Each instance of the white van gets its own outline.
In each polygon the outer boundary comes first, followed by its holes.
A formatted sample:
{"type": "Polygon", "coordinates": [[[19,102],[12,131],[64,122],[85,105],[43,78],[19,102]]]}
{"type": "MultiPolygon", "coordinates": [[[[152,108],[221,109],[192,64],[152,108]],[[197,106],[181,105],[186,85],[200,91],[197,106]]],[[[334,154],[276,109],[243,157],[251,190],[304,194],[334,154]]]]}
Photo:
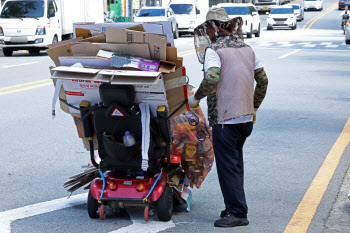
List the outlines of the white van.
{"type": "Polygon", "coordinates": [[[179,35],[193,33],[195,28],[199,25],[199,17],[200,11],[196,3],[196,1],[192,0],[186,0],[188,1],[180,0],[172,0],[169,4],[169,6],[173,11],[175,15],[178,26],[179,35]]]}
{"type": "Polygon", "coordinates": [[[87,22],[104,23],[104,0],[7,0],[2,7],[0,15],[0,48],[2,48],[5,56],[11,56],[14,50],[27,50],[31,53],[37,53],[47,48],[49,44],[58,42],[65,38],[70,38],[73,33],[73,22],[87,22]]]}

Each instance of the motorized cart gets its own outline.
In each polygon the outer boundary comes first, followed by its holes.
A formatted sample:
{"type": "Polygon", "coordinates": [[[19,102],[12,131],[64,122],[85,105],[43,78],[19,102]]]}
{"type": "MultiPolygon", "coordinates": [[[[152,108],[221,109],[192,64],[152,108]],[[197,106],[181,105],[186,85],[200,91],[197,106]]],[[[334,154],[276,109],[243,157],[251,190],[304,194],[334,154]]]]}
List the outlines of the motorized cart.
{"type": "Polygon", "coordinates": [[[134,86],[122,85],[102,84],[99,89],[100,94],[103,105],[91,106],[85,102],[81,103],[80,108],[85,137],[90,142],[90,151],[92,164],[100,170],[101,178],[93,179],[88,196],[88,213],[91,218],[105,219],[107,205],[114,209],[122,208],[126,205],[138,205],[145,206],[144,219],[149,221],[149,210],[156,207],[159,220],[168,221],[172,218],[174,198],[174,191],[167,183],[167,172],[177,168],[176,164],[172,165],[170,155],[171,135],[165,106],[159,106],[157,110],[157,116],[151,116],[146,126],[149,127],[149,132],[142,132],[145,127],[142,121],[150,112],[143,113],[139,105],[134,105],[135,95],[134,86]],[[134,135],[136,143],[132,146],[128,147],[124,144],[122,138],[126,131],[134,135]],[[95,132],[98,140],[98,154],[101,160],[99,164],[95,161],[95,157],[92,138],[95,132]],[[143,158],[143,153],[147,154],[147,159],[143,158]],[[148,151],[141,151],[148,147],[148,151]]]}

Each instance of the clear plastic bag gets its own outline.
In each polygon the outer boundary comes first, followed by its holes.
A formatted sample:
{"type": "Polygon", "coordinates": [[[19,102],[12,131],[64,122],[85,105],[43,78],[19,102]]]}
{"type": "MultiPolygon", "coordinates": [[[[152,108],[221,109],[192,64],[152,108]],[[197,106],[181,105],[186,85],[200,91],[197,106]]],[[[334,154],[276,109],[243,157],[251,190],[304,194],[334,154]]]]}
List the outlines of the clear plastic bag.
{"type": "Polygon", "coordinates": [[[191,186],[194,185],[199,188],[211,169],[214,161],[214,156],[212,140],[212,131],[208,124],[200,107],[192,110],[170,120],[171,127],[171,131],[173,135],[173,143],[171,149],[171,154],[181,156],[182,165],[187,177],[191,182],[191,186]]]}

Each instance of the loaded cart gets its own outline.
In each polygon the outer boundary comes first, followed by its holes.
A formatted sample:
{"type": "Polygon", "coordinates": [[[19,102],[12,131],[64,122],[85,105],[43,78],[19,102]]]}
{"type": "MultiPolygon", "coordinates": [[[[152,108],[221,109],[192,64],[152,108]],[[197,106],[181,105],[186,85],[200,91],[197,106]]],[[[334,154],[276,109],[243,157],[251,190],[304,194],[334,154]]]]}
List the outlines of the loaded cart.
{"type": "Polygon", "coordinates": [[[59,100],[61,109],[73,117],[78,134],[90,156],[89,167],[83,172],[73,176],[64,185],[70,193],[82,187],[89,190],[87,204],[88,215],[92,218],[99,218],[103,220],[106,216],[106,206],[119,211],[126,206],[135,205],[144,207],[144,219],[148,222],[150,213],[156,211],[160,221],[169,221],[172,217],[174,203],[186,204],[190,211],[191,195],[190,187],[199,187],[210,170],[214,159],[211,140],[211,132],[201,110],[191,111],[187,103],[188,95],[191,90],[181,58],[177,57],[177,51],[166,32],[167,25],[164,21],[159,28],[156,24],[147,24],[148,30],[164,28],[164,35],[145,31],[142,24],[126,29],[127,24],[94,25],[86,25],[81,29],[74,29],[84,36],[53,45],[47,52],[57,67],[51,67],[51,76],[55,85],[55,92],[52,107],[52,116],[56,116],[55,105],[59,100]]]}

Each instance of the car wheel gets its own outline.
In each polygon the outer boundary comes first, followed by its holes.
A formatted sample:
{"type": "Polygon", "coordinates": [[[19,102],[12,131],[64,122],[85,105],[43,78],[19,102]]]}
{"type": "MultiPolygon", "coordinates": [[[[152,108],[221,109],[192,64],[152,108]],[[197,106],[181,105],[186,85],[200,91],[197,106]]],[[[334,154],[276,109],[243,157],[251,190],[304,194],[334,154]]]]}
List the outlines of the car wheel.
{"type": "Polygon", "coordinates": [[[247,38],[252,38],[252,33],[253,35],[252,29],[253,31],[252,26],[251,24],[250,31],[251,32],[247,33],[247,38]]]}
{"type": "Polygon", "coordinates": [[[58,43],[58,39],[56,34],[53,39],[52,44],[58,43]]]}
{"type": "Polygon", "coordinates": [[[350,44],[350,39],[348,40],[345,41],[346,44],[350,44]]]}
{"type": "Polygon", "coordinates": [[[3,48],[3,52],[4,56],[12,56],[13,52],[14,51],[10,48],[3,48]]]}
{"type": "Polygon", "coordinates": [[[176,25],[176,29],[174,33],[174,39],[178,39],[179,37],[178,25],[177,27],[176,25]]]}
{"type": "Polygon", "coordinates": [[[272,27],[268,25],[267,28],[267,30],[272,30],[273,28],[272,27]]]}
{"type": "Polygon", "coordinates": [[[255,34],[255,37],[260,37],[260,25],[259,23],[258,30],[255,34]]]}

